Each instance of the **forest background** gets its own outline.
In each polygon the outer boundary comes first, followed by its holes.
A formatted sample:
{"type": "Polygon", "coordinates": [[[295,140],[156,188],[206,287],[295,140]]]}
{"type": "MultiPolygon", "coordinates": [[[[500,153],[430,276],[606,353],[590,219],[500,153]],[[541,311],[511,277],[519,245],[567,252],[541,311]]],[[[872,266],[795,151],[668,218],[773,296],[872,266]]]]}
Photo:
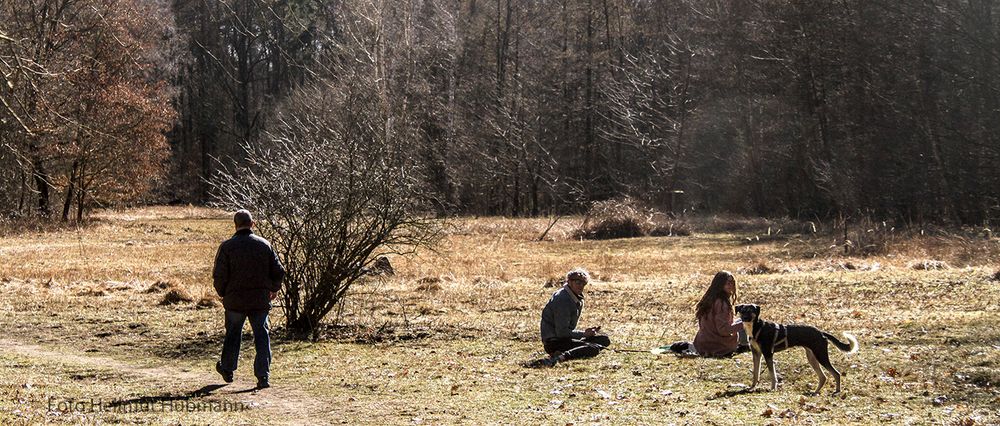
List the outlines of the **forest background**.
{"type": "Polygon", "coordinates": [[[590,202],[629,196],[663,211],[729,213],[811,220],[870,218],[900,224],[988,225],[997,221],[1000,177],[1000,4],[986,0],[846,1],[426,0],[389,1],[235,0],[3,0],[0,9],[0,209],[6,217],[84,218],[90,208],[123,204],[212,202],[212,182],[219,172],[243,164],[249,150],[268,147],[283,136],[310,133],[304,101],[327,110],[352,110],[378,133],[392,136],[392,154],[418,179],[423,208],[438,215],[463,214],[525,216],[582,212],[590,202]]]}

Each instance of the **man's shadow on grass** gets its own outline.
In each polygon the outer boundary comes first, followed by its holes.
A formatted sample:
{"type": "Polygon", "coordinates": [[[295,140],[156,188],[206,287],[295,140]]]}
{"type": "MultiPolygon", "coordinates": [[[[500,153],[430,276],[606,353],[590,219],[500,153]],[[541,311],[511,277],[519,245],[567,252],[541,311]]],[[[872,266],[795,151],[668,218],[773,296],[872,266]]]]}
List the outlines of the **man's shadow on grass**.
{"type": "MultiPolygon", "coordinates": [[[[219,329],[207,333],[203,332],[193,336],[186,336],[181,341],[165,346],[153,347],[153,353],[161,358],[180,359],[202,359],[218,357],[225,335],[224,330],[219,329]]],[[[292,342],[301,341],[302,339],[285,331],[283,327],[275,327],[270,333],[272,349],[285,345],[292,342]]],[[[241,339],[241,345],[244,350],[248,348],[253,351],[253,335],[249,332],[243,332],[241,339]]]]}
{"type": "MultiPolygon", "coordinates": [[[[147,405],[177,401],[187,401],[196,398],[200,398],[212,395],[216,391],[229,385],[227,384],[215,384],[204,386],[196,390],[190,392],[179,394],[170,393],[153,396],[145,396],[123,400],[116,401],[110,404],[109,407],[115,407],[135,405],[147,405]]],[[[248,393],[257,390],[256,386],[249,389],[230,392],[224,394],[235,394],[248,393]]]]}

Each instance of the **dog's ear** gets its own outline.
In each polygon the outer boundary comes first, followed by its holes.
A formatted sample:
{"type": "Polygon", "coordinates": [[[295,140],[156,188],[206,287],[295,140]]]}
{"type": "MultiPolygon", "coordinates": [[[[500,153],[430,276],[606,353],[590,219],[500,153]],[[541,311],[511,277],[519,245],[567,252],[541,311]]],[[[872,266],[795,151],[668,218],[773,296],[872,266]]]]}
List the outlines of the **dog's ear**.
{"type": "Polygon", "coordinates": [[[759,305],[757,305],[753,304],[755,305],[750,305],[750,307],[756,316],[759,316],[761,311],[761,309],[759,305]]]}

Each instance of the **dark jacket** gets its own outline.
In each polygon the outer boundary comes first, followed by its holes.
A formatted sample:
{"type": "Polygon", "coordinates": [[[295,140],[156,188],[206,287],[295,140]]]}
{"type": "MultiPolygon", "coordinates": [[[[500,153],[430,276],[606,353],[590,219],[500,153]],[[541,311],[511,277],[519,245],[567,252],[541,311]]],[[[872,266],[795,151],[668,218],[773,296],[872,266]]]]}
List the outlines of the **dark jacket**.
{"type": "Polygon", "coordinates": [[[540,327],[540,335],[543,342],[554,339],[565,338],[582,338],[584,333],[576,329],[583,307],[583,299],[574,294],[566,285],[554,293],[542,312],[540,327]]]}
{"type": "Polygon", "coordinates": [[[268,241],[254,234],[248,229],[241,229],[231,238],[220,245],[216,256],[213,274],[214,286],[219,296],[223,297],[223,304],[226,310],[241,312],[261,311],[271,309],[269,292],[277,292],[280,288],[285,272],[276,254],[268,241]]]}

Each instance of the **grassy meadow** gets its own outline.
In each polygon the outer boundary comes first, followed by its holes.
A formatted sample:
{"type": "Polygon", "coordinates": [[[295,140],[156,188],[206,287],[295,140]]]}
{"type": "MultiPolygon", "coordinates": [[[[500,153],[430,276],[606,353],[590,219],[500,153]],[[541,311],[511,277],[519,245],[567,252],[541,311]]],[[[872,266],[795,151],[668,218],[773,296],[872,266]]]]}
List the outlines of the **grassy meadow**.
{"type": "Polygon", "coordinates": [[[255,392],[248,326],[236,382],[225,387],[213,368],[222,345],[223,310],[212,290],[210,272],[217,244],[233,233],[228,213],[193,207],[152,207],[100,213],[89,225],[0,234],[0,348],[0,424],[68,423],[225,424],[920,424],[975,425],[1000,423],[1000,240],[993,238],[910,237],[871,257],[844,257],[831,238],[777,233],[695,233],[691,236],[585,241],[570,237],[581,218],[564,218],[539,242],[548,219],[463,218],[451,221],[437,249],[391,260],[397,275],[363,282],[330,318],[317,343],[287,339],[280,308],[272,311],[273,349],[272,388],[255,392]],[[751,354],[725,359],[683,359],[668,355],[606,351],[593,360],[564,363],[548,369],[526,369],[519,364],[542,355],[537,336],[540,310],[555,289],[544,285],[577,265],[589,269],[596,280],[588,287],[581,326],[600,325],[619,348],[647,349],[694,337],[693,306],[718,269],[736,273],[740,301],[761,304],[765,320],[811,324],[839,336],[843,330],[857,335],[862,347],[856,355],[832,352],[832,362],[844,375],[844,392],[832,397],[832,380],[820,395],[809,395],[817,380],[799,348],[775,355],[782,381],[777,392],[768,391],[769,375],[756,392],[739,392],[750,380],[751,354]],[[179,303],[163,303],[170,291],[183,295],[179,303]]]}

